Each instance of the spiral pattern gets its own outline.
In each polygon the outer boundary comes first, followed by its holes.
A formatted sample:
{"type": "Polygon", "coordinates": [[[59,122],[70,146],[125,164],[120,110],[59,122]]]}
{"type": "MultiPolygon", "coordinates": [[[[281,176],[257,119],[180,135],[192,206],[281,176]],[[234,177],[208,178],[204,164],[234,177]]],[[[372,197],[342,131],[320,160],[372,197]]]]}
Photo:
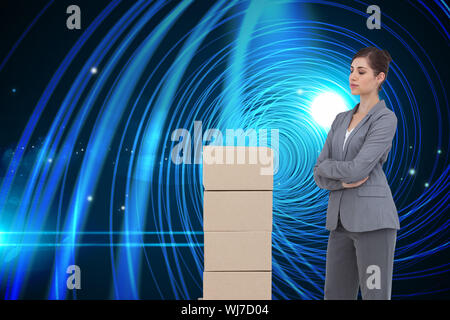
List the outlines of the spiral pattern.
{"type": "MultiPolygon", "coordinates": [[[[0,196],[0,291],[6,299],[37,297],[52,299],[89,298],[134,299],[195,299],[202,295],[203,249],[203,193],[199,145],[208,143],[201,136],[213,128],[225,139],[227,130],[255,130],[261,140],[265,129],[270,143],[277,143],[277,169],[274,179],[273,202],[273,299],[322,299],[328,231],[324,228],[328,192],[317,188],[312,177],[312,169],[323,146],[328,129],[311,116],[311,105],[319,95],[331,92],[340,96],[349,110],[358,102],[348,89],[349,64],[356,51],[366,45],[388,49],[393,58],[388,79],[379,95],[398,117],[398,128],[390,155],[384,167],[400,217],[401,227],[397,237],[392,299],[448,295],[450,287],[442,281],[449,274],[449,164],[447,155],[449,131],[448,80],[439,69],[449,45],[448,25],[449,9],[443,1],[410,3],[401,9],[381,5],[382,25],[381,30],[368,30],[366,24],[368,3],[356,0],[350,7],[347,1],[238,1],[192,2],[138,1],[133,4],[116,0],[107,5],[82,30],[71,48],[64,56],[40,95],[14,148],[4,150],[0,196]],[[68,265],[79,265],[82,271],[84,290],[71,292],[66,289],[68,265]],[[183,131],[189,146],[184,163],[176,164],[172,161],[174,146],[181,141],[172,137],[177,130],[183,131]],[[412,31],[418,18],[433,35],[430,41],[412,31]]],[[[66,12],[51,0],[40,11],[0,64],[2,82],[12,70],[13,59],[26,43],[27,36],[53,9],[66,12]]],[[[4,100],[11,99],[20,92],[15,89],[4,100]]]]}

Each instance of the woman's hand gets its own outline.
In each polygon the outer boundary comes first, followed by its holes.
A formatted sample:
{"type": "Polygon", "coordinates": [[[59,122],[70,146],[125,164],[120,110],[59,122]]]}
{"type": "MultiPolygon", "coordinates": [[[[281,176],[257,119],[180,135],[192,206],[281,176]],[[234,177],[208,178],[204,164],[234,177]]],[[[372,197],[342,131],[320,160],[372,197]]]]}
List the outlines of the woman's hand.
{"type": "Polygon", "coordinates": [[[357,187],[364,183],[369,177],[367,177],[359,181],[354,183],[348,184],[344,182],[342,182],[342,186],[345,188],[352,188],[357,187]]]}

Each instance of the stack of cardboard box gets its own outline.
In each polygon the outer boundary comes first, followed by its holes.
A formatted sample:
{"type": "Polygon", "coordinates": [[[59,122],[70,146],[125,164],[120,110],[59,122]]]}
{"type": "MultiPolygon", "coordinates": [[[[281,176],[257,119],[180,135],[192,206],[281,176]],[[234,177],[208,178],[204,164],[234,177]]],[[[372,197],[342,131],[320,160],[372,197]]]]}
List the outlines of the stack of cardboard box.
{"type": "Polygon", "coordinates": [[[271,300],[272,277],[271,250],[272,214],[273,176],[273,150],[266,147],[248,147],[204,146],[203,151],[204,218],[204,257],[203,300],[271,300]]]}

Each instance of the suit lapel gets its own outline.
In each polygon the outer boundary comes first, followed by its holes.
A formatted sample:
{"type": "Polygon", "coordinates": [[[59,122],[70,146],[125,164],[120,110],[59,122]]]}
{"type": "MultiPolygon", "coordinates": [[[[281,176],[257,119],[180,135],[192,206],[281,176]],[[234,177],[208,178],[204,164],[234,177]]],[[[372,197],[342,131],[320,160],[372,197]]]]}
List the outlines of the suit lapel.
{"type": "Polygon", "coordinates": [[[344,120],[343,125],[340,129],[341,129],[339,138],[340,148],[339,147],[341,158],[339,160],[344,161],[347,153],[348,147],[350,143],[352,138],[357,132],[365,122],[367,122],[370,117],[381,108],[385,107],[385,103],[384,100],[380,100],[375,106],[373,106],[365,116],[357,125],[352,131],[348,137],[343,150],[342,146],[344,142],[346,132],[353,116],[353,115],[357,110],[359,106],[359,103],[353,108],[351,112],[348,113],[344,120]]]}
{"type": "MultiPolygon", "coordinates": [[[[345,117],[341,127],[337,130],[338,137],[337,142],[338,140],[338,148],[339,160],[342,161],[344,160],[343,156],[343,152],[344,152],[342,147],[344,142],[346,131],[351,121],[353,115],[359,104],[353,108],[351,112],[348,112],[348,113],[345,117]]],[[[348,138],[346,144],[347,145],[348,143],[348,138]]]]}

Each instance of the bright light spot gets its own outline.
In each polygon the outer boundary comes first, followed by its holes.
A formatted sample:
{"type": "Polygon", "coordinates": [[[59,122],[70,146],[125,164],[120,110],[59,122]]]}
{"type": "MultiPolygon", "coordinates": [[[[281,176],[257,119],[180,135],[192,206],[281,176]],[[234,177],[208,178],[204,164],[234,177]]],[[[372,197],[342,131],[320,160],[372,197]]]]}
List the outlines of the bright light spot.
{"type": "Polygon", "coordinates": [[[439,154],[441,154],[442,151],[440,149],[436,152],[439,154]]]}
{"type": "Polygon", "coordinates": [[[92,67],[90,70],[90,71],[92,74],[96,74],[97,72],[97,68],[96,67],[92,67]]]}
{"type": "Polygon", "coordinates": [[[90,194],[87,198],[88,201],[91,202],[92,202],[93,198],[90,194]]]}
{"type": "Polygon", "coordinates": [[[425,187],[429,187],[429,183],[425,183],[425,187]]]}
{"type": "Polygon", "coordinates": [[[299,95],[303,94],[303,90],[302,89],[298,89],[297,92],[299,95]]]}
{"type": "Polygon", "coordinates": [[[414,169],[410,169],[409,172],[410,175],[414,175],[415,174],[415,170],[414,169]]]}
{"type": "Polygon", "coordinates": [[[48,161],[50,163],[52,163],[53,159],[51,158],[49,158],[48,161]]]}
{"type": "Polygon", "coordinates": [[[124,211],[125,210],[125,206],[121,206],[121,210],[124,211]]]}
{"type": "Polygon", "coordinates": [[[311,114],[314,120],[320,125],[325,128],[330,128],[337,114],[348,110],[348,109],[343,98],[337,94],[332,92],[327,92],[321,94],[315,98],[311,106],[311,114]]]}

